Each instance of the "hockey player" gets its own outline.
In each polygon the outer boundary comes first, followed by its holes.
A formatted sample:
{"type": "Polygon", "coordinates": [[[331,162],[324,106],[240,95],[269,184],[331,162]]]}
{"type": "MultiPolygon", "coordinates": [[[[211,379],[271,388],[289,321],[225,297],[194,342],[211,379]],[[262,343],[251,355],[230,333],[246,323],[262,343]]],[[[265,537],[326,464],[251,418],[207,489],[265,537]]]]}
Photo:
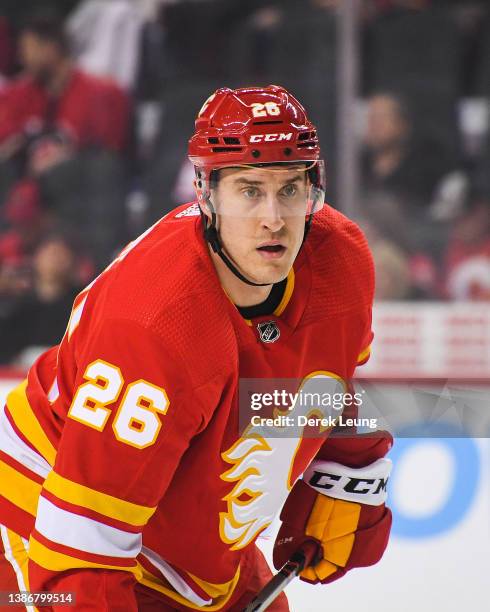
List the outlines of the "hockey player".
{"type": "MultiPolygon", "coordinates": [[[[342,437],[265,435],[255,427],[239,428],[239,381],[251,379],[297,379],[302,387],[317,379],[346,386],[357,365],[367,360],[372,337],[373,261],[359,227],[324,203],[324,171],[316,131],[298,101],[281,87],[219,90],[202,106],[188,150],[196,171],[197,201],[174,210],[138,238],[77,298],[62,343],[46,352],[32,367],[26,381],[10,393],[0,419],[0,525],[5,558],[0,567],[1,589],[76,593],[75,609],[120,611],[153,610],[242,610],[272,575],[254,541],[280,510],[282,523],[273,553],[278,569],[307,539],[319,543],[319,555],[300,577],[314,584],[332,582],[350,569],[377,563],[386,547],[392,518],[385,504],[391,437],[386,433],[342,437]]],[[[287,598],[282,594],[269,610],[288,610],[287,598]]]]}

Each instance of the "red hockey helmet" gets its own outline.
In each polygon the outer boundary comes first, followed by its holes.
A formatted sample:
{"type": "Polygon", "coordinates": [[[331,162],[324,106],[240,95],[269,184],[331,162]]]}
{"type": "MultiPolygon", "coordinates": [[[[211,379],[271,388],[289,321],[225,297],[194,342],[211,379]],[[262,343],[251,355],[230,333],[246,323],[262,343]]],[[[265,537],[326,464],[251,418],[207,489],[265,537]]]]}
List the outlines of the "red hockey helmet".
{"type": "Polygon", "coordinates": [[[196,168],[198,194],[200,200],[209,198],[210,192],[209,184],[212,171],[220,168],[247,165],[273,165],[297,163],[304,163],[310,180],[311,187],[306,214],[314,213],[322,208],[325,194],[325,175],[324,164],[320,157],[320,151],[316,128],[309,120],[303,107],[284,87],[272,85],[264,88],[254,87],[233,90],[228,88],[220,88],[206,100],[197,117],[195,124],[195,132],[189,142],[189,158],[196,168]]]}

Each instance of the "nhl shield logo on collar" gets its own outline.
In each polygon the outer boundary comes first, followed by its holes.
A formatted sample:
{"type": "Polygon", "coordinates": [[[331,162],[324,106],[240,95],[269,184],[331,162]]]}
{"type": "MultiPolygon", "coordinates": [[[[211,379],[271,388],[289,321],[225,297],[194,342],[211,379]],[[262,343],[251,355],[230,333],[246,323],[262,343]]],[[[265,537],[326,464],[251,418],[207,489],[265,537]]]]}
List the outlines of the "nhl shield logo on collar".
{"type": "Polygon", "coordinates": [[[272,343],[279,339],[280,335],[280,331],[277,325],[274,321],[267,321],[267,322],[258,323],[257,327],[261,340],[266,343],[272,343]]]}

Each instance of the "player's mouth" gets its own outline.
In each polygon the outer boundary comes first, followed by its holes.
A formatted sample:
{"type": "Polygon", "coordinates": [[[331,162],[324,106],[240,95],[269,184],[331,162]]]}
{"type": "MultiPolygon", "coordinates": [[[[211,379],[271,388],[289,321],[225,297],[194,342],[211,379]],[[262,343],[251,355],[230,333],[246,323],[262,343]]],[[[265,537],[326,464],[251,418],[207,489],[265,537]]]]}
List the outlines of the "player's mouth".
{"type": "Polygon", "coordinates": [[[258,253],[265,259],[277,259],[283,256],[286,251],[286,247],[279,241],[269,241],[265,242],[258,247],[257,248],[258,253]]]}

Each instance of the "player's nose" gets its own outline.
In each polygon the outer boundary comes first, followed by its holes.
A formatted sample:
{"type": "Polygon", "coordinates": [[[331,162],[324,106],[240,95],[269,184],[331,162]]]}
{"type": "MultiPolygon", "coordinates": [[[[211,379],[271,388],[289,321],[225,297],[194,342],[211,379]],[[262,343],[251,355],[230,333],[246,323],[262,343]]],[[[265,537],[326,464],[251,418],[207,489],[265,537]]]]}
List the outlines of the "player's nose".
{"type": "Polygon", "coordinates": [[[279,201],[275,194],[269,194],[264,201],[261,213],[261,221],[263,226],[273,232],[279,231],[285,224],[282,209],[279,201]]]}

